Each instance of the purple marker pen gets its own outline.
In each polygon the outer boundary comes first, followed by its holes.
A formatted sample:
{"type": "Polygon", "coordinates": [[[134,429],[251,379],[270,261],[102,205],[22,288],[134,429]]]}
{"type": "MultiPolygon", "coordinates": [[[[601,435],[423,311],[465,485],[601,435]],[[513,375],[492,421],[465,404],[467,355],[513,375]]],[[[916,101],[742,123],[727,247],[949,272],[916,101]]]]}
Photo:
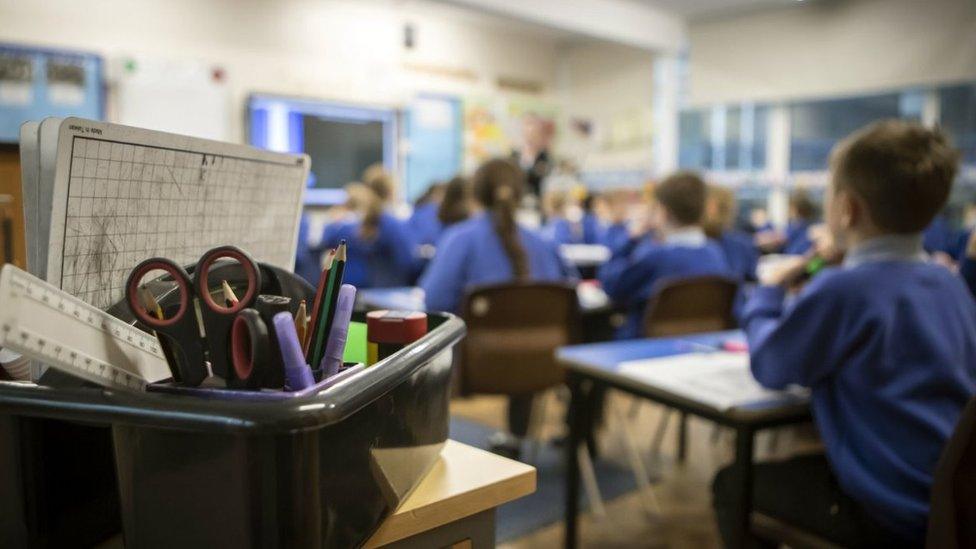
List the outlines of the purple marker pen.
{"type": "Polygon", "coordinates": [[[342,362],[347,336],[350,321],[356,294],[356,288],[348,284],[343,284],[339,291],[336,308],[324,355],[320,364],[323,380],[336,374],[342,362]]]}
{"type": "Polygon", "coordinates": [[[301,345],[299,341],[293,318],[289,312],[281,312],[274,315],[273,321],[282,355],[284,366],[285,384],[287,389],[294,391],[302,390],[314,384],[315,380],[309,367],[306,363],[301,345]]]}

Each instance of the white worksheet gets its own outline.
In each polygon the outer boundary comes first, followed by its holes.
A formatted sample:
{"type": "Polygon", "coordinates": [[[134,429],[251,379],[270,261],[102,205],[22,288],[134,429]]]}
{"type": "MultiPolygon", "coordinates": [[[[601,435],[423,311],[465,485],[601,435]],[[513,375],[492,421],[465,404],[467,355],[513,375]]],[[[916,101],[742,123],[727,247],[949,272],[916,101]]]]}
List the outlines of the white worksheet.
{"type": "Polygon", "coordinates": [[[645,383],[721,410],[759,404],[799,401],[808,398],[808,392],[800,388],[791,388],[786,391],[774,391],[763,388],[754,378],[750,370],[748,353],[737,353],[716,351],[684,354],[650,359],[624,362],[619,365],[619,372],[645,383]]]}
{"type": "Polygon", "coordinates": [[[220,245],[233,244],[249,252],[255,259],[290,269],[293,264],[303,195],[309,168],[309,157],[259,150],[251,147],[68,117],[60,125],[47,257],[46,280],[97,307],[104,308],[121,298],[126,278],[133,267],[148,257],[162,256],[183,264],[194,264],[203,252],[220,245]]]}

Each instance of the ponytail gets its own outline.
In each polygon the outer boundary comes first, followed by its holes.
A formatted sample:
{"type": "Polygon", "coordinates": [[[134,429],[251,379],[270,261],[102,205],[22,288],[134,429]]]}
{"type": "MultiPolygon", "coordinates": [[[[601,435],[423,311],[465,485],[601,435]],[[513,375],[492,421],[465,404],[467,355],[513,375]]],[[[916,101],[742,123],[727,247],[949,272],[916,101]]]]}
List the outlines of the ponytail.
{"type": "Polygon", "coordinates": [[[379,165],[373,165],[364,172],[364,185],[369,192],[365,193],[368,198],[365,204],[362,222],[361,221],[360,236],[366,240],[373,240],[378,233],[380,219],[387,203],[392,199],[394,188],[392,176],[379,165]]]}
{"type": "Polygon", "coordinates": [[[525,176],[519,168],[507,160],[495,159],[484,163],[474,174],[473,183],[475,197],[485,208],[491,217],[496,233],[511,264],[513,274],[516,281],[525,281],[529,275],[529,267],[527,253],[521,242],[515,214],[522,197],[525,176]]]}
{"type": "Polygon", "coordinates": [[[380,218],[383,211],[383,203],[375,193],[370,189],[366,196],[368,197],[363,212],[363,216],[360,228],[360,236],[365,240],[372,240],[377,236],[380,218]]]}

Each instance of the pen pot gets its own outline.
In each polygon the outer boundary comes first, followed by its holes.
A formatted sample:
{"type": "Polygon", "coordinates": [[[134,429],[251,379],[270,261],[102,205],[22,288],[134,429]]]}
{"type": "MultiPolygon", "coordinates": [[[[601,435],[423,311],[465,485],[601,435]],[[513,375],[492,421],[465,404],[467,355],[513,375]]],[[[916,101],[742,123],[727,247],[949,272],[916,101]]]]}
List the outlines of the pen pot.
{"type": "MultiPolygon", "coordinates": [[[[126,547],[360,547],[414,488],[437,459],[448,435],[448,395],[453,349],[464,333],[464,323],[454,316],[431,314],[429,333],[369,368],[354,367],[317,386],[299,392],[255,391],[185,387],[134,394],[91,387],[59,389],[0,381],[0,457],[10,457],[8,449],[33,444],[32,434],[18,426],[40,418],[78,421],[110,428],[113,456],[100,462],[115,465],[111,480],[118,482],[118,513],[103,512],[121,523],[126,547]]],[[[24,490],[0,493],[0,518],[12,541],[3,547],[33,546],[30,529],[37,529],[32,502],[42,488],[29,482],[31,465],[17,458],[4,474],[24,490]]],[[[69,481],[49,488],[51,498],[66,498],[77,490],[69,481]]]]}

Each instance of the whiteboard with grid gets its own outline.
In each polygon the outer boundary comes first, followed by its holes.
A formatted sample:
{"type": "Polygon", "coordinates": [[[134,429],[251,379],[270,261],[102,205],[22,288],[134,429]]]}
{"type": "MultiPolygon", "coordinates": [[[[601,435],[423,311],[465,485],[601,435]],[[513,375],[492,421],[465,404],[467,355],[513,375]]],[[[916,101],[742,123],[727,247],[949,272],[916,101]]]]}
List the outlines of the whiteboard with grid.
{"type": "Polygon", "coordinates": [[[46,280],[93,305],[104,308],[121,299],[126,278],[133,267],[148,257],[163,256],[185,265],[195,263],[203,252],[215,246],[233,244],[249,252],[255,259],[287,268],[293,266],[302,199],[309,168],[308,156],[265,152],[251,147],[71,118],[61,124],[58,145],[46,280]]]}

